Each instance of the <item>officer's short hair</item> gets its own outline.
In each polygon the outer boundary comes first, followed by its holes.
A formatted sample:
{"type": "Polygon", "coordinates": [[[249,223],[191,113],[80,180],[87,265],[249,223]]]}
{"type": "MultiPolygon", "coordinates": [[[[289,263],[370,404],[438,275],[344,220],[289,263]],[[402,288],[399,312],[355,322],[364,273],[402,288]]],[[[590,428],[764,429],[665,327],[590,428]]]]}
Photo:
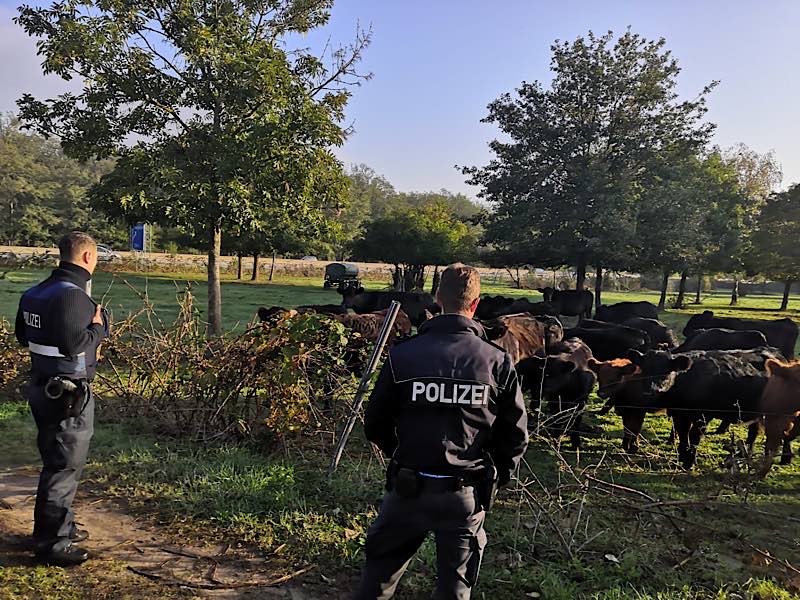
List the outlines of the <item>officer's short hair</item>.
{"type": "Polygon", "coordinates": [[[83,252],[95,250],[97,245],[94,239],[89,235],[82,232],[74,231],[63,236],[59,242],[58,246],[61,260],[70,261],[78,259],[83,252]]]}
{"type": "Polygon", "coordinates": [[[473,301],[480,296],[480,276],[478,271],[473,267],[459,263],[455,263],[448,266],[442,273],[437,293],[437,297],[444,310],[450,312],[458,312],[468,310],[473,301]]]}

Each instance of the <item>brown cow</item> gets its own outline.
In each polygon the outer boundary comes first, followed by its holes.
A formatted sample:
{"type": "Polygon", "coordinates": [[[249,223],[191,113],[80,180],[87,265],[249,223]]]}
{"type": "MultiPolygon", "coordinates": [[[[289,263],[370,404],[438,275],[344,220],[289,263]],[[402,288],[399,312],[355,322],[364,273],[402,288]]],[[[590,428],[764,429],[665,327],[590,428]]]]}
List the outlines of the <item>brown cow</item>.
{"type": "MultiPolygon", "coordinates": [[[[359,333],[365,340],[373,342],[377,340],[382,325],[388,311],[388,309],[364,314],[356,314],[328,315],[333,319],[337,320],[353,331],[359,333]]],[[[392,333],[389,338],[390,345],[394,339],[408,336],[411,332],[412,324],[407,314],[403,311],[399,310],[392,328],[392,333]]]]}
{"type": "Polygon", "coordinates": [[[605,414],[613,408],[622,419],[623,425],[623,449],[630,453],[637,453],[639,445],[639,436],[645,416],[646,410],[638,407],[641,403],[641,391],[642,381],[640,368],[624,357],[606,361],[599,361],[593,358],[588,361],[588,368],[596,374],[598,383],[598,395],[607,400],[600,414],[605,414]]]}
{"type": "Polygon", "coordinates": [[[543,355],[548,344],[559,342],[563,337],[563,329],[555,318],[541,318],[525,313],[511,315],[505,315],[482,323],[487,334],[488,339],[505,350],[511,357],[514,364],[526,358],[536,355],[543,355]]]}
{"type": "Polygon", "coordinates": [[[762,478],[769,472],[774,457],[778,450],[779,445],[783,440],[783,451],[780,464],[788,464],[791,460],[791,441],[800,435],[800,361],[785,362],[771,358],[766,361],[765,366],[769,377],[761,397],[760,404],[761,418],[766,434],[765,460],[759,474],[762,478]]]}

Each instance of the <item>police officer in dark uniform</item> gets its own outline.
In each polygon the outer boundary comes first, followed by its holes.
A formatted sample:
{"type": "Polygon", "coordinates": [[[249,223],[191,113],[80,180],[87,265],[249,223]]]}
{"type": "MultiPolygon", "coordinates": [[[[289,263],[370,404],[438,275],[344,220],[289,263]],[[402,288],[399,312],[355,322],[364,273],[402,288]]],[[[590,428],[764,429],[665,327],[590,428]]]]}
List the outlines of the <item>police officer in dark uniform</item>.
{"type": "Polygon", "coordinates": [[[109,333],[108,319],[101,307],[91,299],[91,276],[97,263],[96,241],[84,233],[74,232],[65,236],[59,243],[60,263],[48,278],[22,295],[16,319],[15,331],[18,341],[30,350],[32,371],[28,394],[30,406],[38,428],[37,443],[43,464],[36,497],[33,534],[36,556],[41,562],[61,566],[77,565],[88,559],[88,553],[74,544],[88,538],[88,533],[77,528],[71,507],[85,463],[93,431],[94,401],[89,385],[96,371],[98,345],[109,333]]]}
{"type": "Polygon", "coordinates": [[[468,599],[476,582],[486,539],[483,523],[497,487],[508,482],[528,445],[526,409],[512,362],[507,352],[487,341],[482,326],[472,319],[479,300],[480,278],[476,269],[457,263],[443,271],[436,298],[444,313],[421,325],[418,336],[397,345],[389,352],[365,411],[365,435],[391,459],[387,472],[387,493],[366,540],[366,561],[356,599],[391,599],[407,565],[428,534],[433,531],[436,539],[438,573],[435,598],[468,599]]]}

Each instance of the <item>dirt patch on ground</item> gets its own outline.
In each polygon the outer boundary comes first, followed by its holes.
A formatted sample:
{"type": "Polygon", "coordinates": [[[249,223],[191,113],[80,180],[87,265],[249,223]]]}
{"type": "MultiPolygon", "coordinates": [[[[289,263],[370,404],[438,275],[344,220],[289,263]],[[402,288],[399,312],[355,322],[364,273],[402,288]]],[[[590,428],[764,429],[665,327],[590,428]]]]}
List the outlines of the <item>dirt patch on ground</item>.
{"type": "MultiPolygon", "coordinates": [[[[266,556],[242,547],[232,547],[228,543],[190,544],[175,539],[158,528],[125,512],[119,505],[96,494],[79,489],[74,505],[77,523],[90,532],[90,539],[80,544],[92,553],[93,559],[83,565],[69,570],[69,576],[79,581],[90,582],[80,598],[251,598],[305,600],[345,597],[344,592],[328,590],[322,595],[315,585],[313,568],[288,570],[277,555],[266,556]]],[[[27,466],[11,469],[0,470],[0,567],[35,567],[30,544],[38,471],[36,467],[27,466]]]]}

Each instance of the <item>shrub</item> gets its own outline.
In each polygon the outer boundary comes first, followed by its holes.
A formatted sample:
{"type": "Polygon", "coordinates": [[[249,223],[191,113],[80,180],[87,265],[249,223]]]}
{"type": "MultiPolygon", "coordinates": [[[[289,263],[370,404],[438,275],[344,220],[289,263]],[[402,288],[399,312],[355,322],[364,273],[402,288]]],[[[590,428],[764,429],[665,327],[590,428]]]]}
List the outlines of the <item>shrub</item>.
{"type": "Polygon", "coordinates": [[[27,354],[24,349],[20,347],[12,331],[9,323],[4,319],[0,319],[0,399],[18,399],[22,397],[21,388],[24,382],[26,373],[28,369],[28,361],[27,354]]]}
{"type": "Polygon", "coordinates": [[[281,438],[291,433],[330,430],[344,407],[331,402],[334,392],[350,389],[353,379],[345,366],[357,363],[365,348],[358,348],[358,337],[349,338],[342,324],[325,316],[290,313],[268,324],[253,324],[243,334],[206,339],[202,322],[193,308],[191,292],[185,292],[177,320],[169,326],[153,326],[152,315],[139,314],[119,324],[104,352],[107,365],[98,377],[98,392],[109,397],[106,406],[120,416],[142,418],[163,432],[205,440],[224,440],[251,437],[281,438]]]}

